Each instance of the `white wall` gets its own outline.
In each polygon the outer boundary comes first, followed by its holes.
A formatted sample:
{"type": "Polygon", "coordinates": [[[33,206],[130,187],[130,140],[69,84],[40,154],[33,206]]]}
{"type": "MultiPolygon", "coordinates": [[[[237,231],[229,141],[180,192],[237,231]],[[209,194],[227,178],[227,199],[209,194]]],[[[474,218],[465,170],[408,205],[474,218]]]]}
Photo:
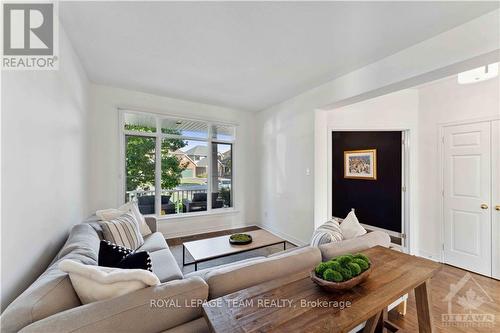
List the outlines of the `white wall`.
{"type": "MultiPolygon", "coordinates": [[[[332,166],[331,155],[332,147],[331,132],[335,130],[409,130],[409,138],[410,166],[409,164],[410,177],[409,192],[411,200],[410,209],[410,221],[418,221],[419,217],[417,208],[418,200],[419,183],[417,179],[418,154],[418,91],[415,89],[407,89],[351,105],[331,110],[326,112],[327,117],[326,122],[328,137],[328,144],[325,153],[327,157],[326,160],[328,167],[328,185],[327,192],[323,194],[321,201],[326,201],[328,210],[327,215],[330,218],[332,210],[332,178],[331,180],[332,166]]],[[[411,223],[409,232],[410,238],[410,253],[415,253],[418,239],[418,223],[411,223]]],[[[316,223],[324,223],[324,221],[316,221],[316,223]]]]}
{"type": "Polygon", "coordinates": [[[439,156],[438,151],[439,141],[439,130],[440,124],[458,121],[464,121],[487,117],[500,117],[500,78],[468,85],[459,85],[455,76],[423,86],[418,89],[419,95],[419,153],[418,180],[420,188],[419,207],[420,216],[418,221],[420,226],[419,249],[420,255],[441,261],[441,233],[442,218],[440,214],[440,199],[439,156]]]}
{"type": "Polygon", "coordinates": [[[86,171],[87,115],[87,95],[88,81],[77,57],[61,27],[60,32],[60,69],[56,71],[2,71],[2,126],[1,130],[2,142],[2,190],[1,239],[2,258],[1,290],[2,310],[44,270],[61,246],[71,226],[81,221],[87,210],[86,186],[88,182],[86,171]]]}
{"type": "Polygon", "coordinates": [[[252,152],[254,148],[254,115],[248,112],[180,100],[156,95],[99,85],[91,85],[90,112],[90,165],[89,203],[91,211],[118,206],[123,203],[120,193],[120,187],[122,183],[120,177],[121,164],[120,159],[119,125],[118,108],[125,107],[158,113],[203,119],[237,123],[237,141],[233,149],[234,177],[234,204],[237,212],[228,214],[174,219],[160,221],[160,229],[166,237],[172,237],[255,224],[255,201],[257,196],[255,192],[254,156],[252,152]]]}
{"type": "Polygon", "coordinates": [[[496,10],[469,22],[325,84],[310,90],[258,113],[257,117],[258,177],[258,220],[266,227],[298,243],[308,243],[314,226],[314,215],[324,211],[324,203],[320,201],[325,186],[318,186],[327,180],[328,176],[323,160],[319,158],[321,150],[326,148],[327,140],[321,118],[325,116],[316,110],[329,105],[345,105],[396,91],[449,75],[481,63],[488,62],[499,57],[500,32],[498,17],[500,11],[496,10]],[[323,164],[315,166],[315,162],[323,164]],[[307,169],[312,173],[308,176],[307,169]]]}
{"type": "Polygon", "coordinates": [[[312,173],[314,166],[314,118],[308,113],[299,108],[292,107],[288,110],[284,109],[278,112],[271,110],[262,112],[257,115],[257,147],[259,154],[257,159],[260,163],[258,169],[259,173],[256,178],[259,184],[258,196],[259,220],[264,227],[276,233],[297,244],[307,244],[313,229],[313,219],[314,185],[312,173]]]}

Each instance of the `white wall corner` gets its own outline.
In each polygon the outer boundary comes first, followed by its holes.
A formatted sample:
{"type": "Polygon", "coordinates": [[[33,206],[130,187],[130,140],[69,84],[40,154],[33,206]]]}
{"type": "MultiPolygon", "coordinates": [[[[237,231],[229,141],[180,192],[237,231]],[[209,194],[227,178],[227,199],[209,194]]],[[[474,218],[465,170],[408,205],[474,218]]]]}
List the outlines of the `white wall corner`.
{"type": "Polygon", "coordinates": [[[260,224],[259,226],[263,229],[268,231],[297,246],[302,246],[309,245],[309,241],[303,240],[290,235],[287,233],[277,229],[272,226],[268,224],[260,224]]]}

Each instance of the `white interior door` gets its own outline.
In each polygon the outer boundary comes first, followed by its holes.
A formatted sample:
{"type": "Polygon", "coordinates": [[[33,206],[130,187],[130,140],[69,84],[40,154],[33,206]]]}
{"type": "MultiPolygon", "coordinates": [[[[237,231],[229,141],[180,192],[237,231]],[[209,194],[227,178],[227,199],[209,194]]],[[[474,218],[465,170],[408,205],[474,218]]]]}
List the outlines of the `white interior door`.
{"type": "Polygon", "coordinates": [[[492,150],[492,204],[492,228],[492,276],[497,279],[500,279],[500,121],[492,121],[491,129],[492,128],[491,134],[492,150]]]}
{"type": "Polygon", "coordinates": [[[445,127],[444,132],[444,168],[443,172],[444,198],[444,259],[446,263],[485,275],[491,276],[492,271],[491,260],[491,157],[491,121],[471,124],[445,127]]]}

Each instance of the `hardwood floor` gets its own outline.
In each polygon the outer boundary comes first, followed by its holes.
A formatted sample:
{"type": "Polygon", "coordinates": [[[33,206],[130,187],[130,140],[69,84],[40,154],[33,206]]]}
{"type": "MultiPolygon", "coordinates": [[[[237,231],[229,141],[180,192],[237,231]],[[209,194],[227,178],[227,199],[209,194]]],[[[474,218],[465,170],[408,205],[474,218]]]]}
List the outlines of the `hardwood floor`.
{"type": "MultiPolygon", "coordinates": [[[[436,332],[465,332],[469,333],[474,332],[487,333],[500,332],[500,281],[469,272],[449,265],[442,265],[441,270],[431,279],[431,288],[430,292],[434,326],[436,332]],[[445,299],[450,291],[450,284],[461,286],[461,278],[464,285],[451,300],[451,313],[456,314],[469,314],[469,310],[461,305],[471,304],[471,314],[483,314],[490,315],[488,318],[494,321],[484,323],[474,322],[472,318],[479,318],[472,316],[467,317],[468,322],[463,322],[458,325],[450,326],[448,322],[443,321],[442,315],[448,314],[448,303],[445,299]],[[471,279],[464,278],[470,274],[471,279]],[[469,293],[468,301],[466,303],[467,293],[469,293]],[[478,305],[476,309],[472,309],[476,305],[478,305]]],[[[402,328],[406,332],[418,332],[417,312],[414,293],[412,292],[409,296],[407,307],[407,314],[402,318],[395,309],[389,312],[389,320],[402,328]]]]}
{"type": "Polygon", "coordinates": [[[229,235],[234,233],[238,233],[261,229],[256,226],[250,226],[248,227],[230,229],[212,232],[199,234],[188,236],[183,237],[171,238],[166,239],[169,246],[175,246],[180,245],[185,242],[215,237],[226,235],[229,235]]]}

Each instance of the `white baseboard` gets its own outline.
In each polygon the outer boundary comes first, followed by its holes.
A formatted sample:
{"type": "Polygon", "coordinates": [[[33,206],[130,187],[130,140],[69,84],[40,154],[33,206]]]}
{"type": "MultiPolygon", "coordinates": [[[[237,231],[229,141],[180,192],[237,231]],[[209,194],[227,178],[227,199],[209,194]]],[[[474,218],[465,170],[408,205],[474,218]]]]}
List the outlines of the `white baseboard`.
{"type": "Polygon", "coordinates": [[[443,262],[441,257],[440,255],[436,255],[429,252],[423,250],[419,250],[418,252],[418,256],[431,260],[436,262],[441,263],[443,262]]]}
{"type": "Polygon", "coordinates": [[[308,245],[308,243],[306,243],[292,236],[278,230],[269,225],[265,224],[260,224],[262,225],[257,225],[257,226],[274,234],[284,239],[289,242],[298,246],[301,246],[308,245]]]}

